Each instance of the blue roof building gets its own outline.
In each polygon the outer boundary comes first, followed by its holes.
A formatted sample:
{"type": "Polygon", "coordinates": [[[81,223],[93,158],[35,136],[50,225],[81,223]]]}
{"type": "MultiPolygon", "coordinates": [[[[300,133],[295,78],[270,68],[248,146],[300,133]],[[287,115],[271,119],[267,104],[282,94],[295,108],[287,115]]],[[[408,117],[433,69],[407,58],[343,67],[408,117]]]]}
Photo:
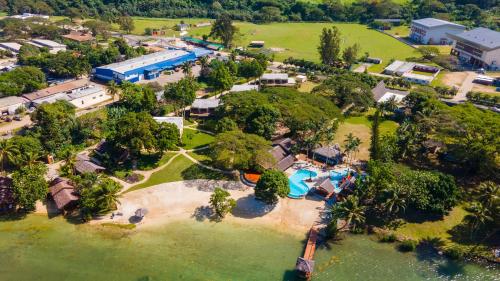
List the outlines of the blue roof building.
{"type": "Polygon", "coordinates": [[[119,83],[124,81],[135,82],[146,79],[147,80],[159,77],[160,73],[165,70],[172,69],[181,65],[185,62],[194,62],[197,58],[196,53],[180,50],[167,50],[150,54],[120,62],[98,67],[93,70],[93,77],[99,80],[106,81],[114,80],[119,83]]]}

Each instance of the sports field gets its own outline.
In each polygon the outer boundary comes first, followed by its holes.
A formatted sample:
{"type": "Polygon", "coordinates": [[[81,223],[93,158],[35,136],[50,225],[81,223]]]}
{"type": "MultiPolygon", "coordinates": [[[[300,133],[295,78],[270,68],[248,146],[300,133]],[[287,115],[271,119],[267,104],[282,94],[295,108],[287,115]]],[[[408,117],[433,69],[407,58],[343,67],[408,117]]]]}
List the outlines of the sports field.
{"type": "MultiPolygon", "coordinates": [[[[388,36],[374,30],[368,28],[364,25],[352,23],[280,23],[264,24],[260,25],[246,22],[236,22],[235,24],[239,29],[239,33],[235,41],[235,46],[247,46],[250,41],[257,40],[263,40],[266,44],[266,48],[271,48],[279,50],[275,55],[275,59],[279,61],[283,60],[289,57],[301,58],[309,60],[318,61],[317,48],[322,29],[326,27],[337,26],[341,32],[343,39],[342,45],[346,46],[358,43],[361,47],[360,55],[369,52],[370,56],[381,57],[386,63],[391,59],[405,59],[405,58],[418,55],[412,48],[388,36]]],[[[168,27],[166,36],[178,35],[178,32],[174,32],[172,27],[182,20],[192,24],[207,21],[206,19],[167,19],[145,18],[134,18],[136,27],[133,33],[138,34],[143,34],[146,27],[155,28],[168,27]]],[[[194,27],[189,30],[189,35],[198,37],[210,33],[210,27],[206,27],[196,28],[194,27]]]]}

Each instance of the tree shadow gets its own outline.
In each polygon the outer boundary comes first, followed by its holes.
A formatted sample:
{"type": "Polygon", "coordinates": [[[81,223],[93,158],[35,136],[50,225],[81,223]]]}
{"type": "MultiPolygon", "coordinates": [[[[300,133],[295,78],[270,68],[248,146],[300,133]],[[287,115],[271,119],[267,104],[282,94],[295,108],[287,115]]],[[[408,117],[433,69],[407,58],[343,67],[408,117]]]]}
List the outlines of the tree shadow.
{"type": "Polygon", "coordinates": [[[307,279],[300,278],[297,274],[295,270],[286,270],[283,275],[282,281],[294,281],[301,280],[305,280],[307,279]]]}
{"type": "Polygon", "coordinates": [[[436,221],[443,220],[443,215],[425,213],[420,211],[414,210],[409,210],[404,213],[404,219],[409,223],[421,223],[431,221],[436,221]]]}
{"type": "Polygon", "coordinates": [[[191,217],[196,219],[197,221],[202,222],[207,220],[214,221],[215,219],[215,214],[211,207],[207,205],[203,206],[201,206],[197,207],[191,217]]]}
{"type": "Polygon", "coordinates": [[[11,212],[7,213],[4,213],[0,215],[0,222],[17,221],[26,218],[27,214],[26,212],[11,212]]]}
{"type": "Polygon", "coordinates": [[[232,214],[237,217],[250,219],[251,218],[261,217],[267,214],[273,210],[276,206],[276,204],[268,205],[263,202],[256,199],[254,193],[247,196],[240,198],[236,201],[236,207],[233,209],[232,214]]]}

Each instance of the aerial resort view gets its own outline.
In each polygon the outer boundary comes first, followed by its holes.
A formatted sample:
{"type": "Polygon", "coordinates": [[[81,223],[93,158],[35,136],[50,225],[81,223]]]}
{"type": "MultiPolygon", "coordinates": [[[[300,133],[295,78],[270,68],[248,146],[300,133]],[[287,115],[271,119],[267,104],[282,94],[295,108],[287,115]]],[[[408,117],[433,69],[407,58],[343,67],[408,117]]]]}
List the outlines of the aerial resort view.
{"type": "Polygon", "coordinates": [[[452,280],[500,281],[500,10],[498,1],[418,0],[312,0],[232,1],[138,0],[134,1],[0,0],[0,281],[91,280],[233,280],[397,281],[452,280]]]}

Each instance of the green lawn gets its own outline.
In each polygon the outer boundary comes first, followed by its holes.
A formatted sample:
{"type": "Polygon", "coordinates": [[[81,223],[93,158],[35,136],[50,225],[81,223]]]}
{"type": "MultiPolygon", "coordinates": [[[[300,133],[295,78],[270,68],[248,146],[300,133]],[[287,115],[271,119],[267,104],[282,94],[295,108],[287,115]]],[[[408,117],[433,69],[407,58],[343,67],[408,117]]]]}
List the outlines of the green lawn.
{"type": "Polygon", "coordinates": [[[150,178],[145,182],[141,184],[135,186],[126,191],[128,192],[164,183],[186,180],[201,179],[229,179],[227,176],[221,173],[209,170],[198,165],[194,163],[183,155],[179,155],[168,165],[162,169],[152,174],[150,178]]]}
{"type": "Polygon", "coordinates": [[[390,30],[386,30],[385,32],[392,35],[396,35],[401,37],[405,37],[409,36],[410,32],[410,30],[409,26],[403,25],[399,25],[401,26],[393,26],[390,30]]]}
{"type": "MultiPolygon", "coordinates": [[[[247,22],[236,22],[235,24],[239,29],[239,34],[235,41],[235,46],[247,46],[250,41],[257,40],[262,40],[266,42],[266,48],[280,48],[285,50],[275,54],[276,60],[281,61],[291,56],[309,60],[318,61],[317,48],[321,31],[325,27],[337,26],[340,30],[343,37],[343,47],[357,43],[361,45],[361,55],[365,52],[369,52],[371,56],[380,57],[386,62],[393,58],[401,60],[418,54],[410,47],[377,31],[369,29],[364,25],[352,23],[287,23],[255,24],[247,22]],[[386,51],[391,49],[391,53],[386,51]]],[[[154,28],[169,27],[168,36],[179,33],[174,31],[170,28],[182,20],[192,24],[200,22],[207,21],[207,19],[180,19],[146,18],[134,17],[135,25],[134,34],[143,34],[146,27],[154,28]]],[[[189,36],[199,37],[210,32],[210,27],[197,28],[194,27],[189,30],[189,36]]]]}
{"type": "Polygon", "coordinates": [[[452,235],[449,232],[453,227],[461,223],[462,220],[467,213],[461,206],[458,206],[453,209],[448,216],[444,216],[443,220],[433,221],[429,221],[421,223],[407,223],[401,227],[396,230],[397,234],[403,235],[412,239],[417,240],[428,238],[439,238],[448,243],[452,235]]]}
{"type": "Polygon", "coordinates": [[[173,156],[177,154],[176,152],[166,152],[160,157],[158,153],[142,155],[139,159],[137,163],[137,169],[140,170],[151,170],[161,166],[167,163],[173,156]]]}
{"type": "Polygon", "coordinates": [[[183,144],[182,147],[187,150],[202,147],[207,145],[213,142],[214,140],[214,136],[212,136],[212,135],[188,128],[184,128],[182,139],[183,144]]]}

